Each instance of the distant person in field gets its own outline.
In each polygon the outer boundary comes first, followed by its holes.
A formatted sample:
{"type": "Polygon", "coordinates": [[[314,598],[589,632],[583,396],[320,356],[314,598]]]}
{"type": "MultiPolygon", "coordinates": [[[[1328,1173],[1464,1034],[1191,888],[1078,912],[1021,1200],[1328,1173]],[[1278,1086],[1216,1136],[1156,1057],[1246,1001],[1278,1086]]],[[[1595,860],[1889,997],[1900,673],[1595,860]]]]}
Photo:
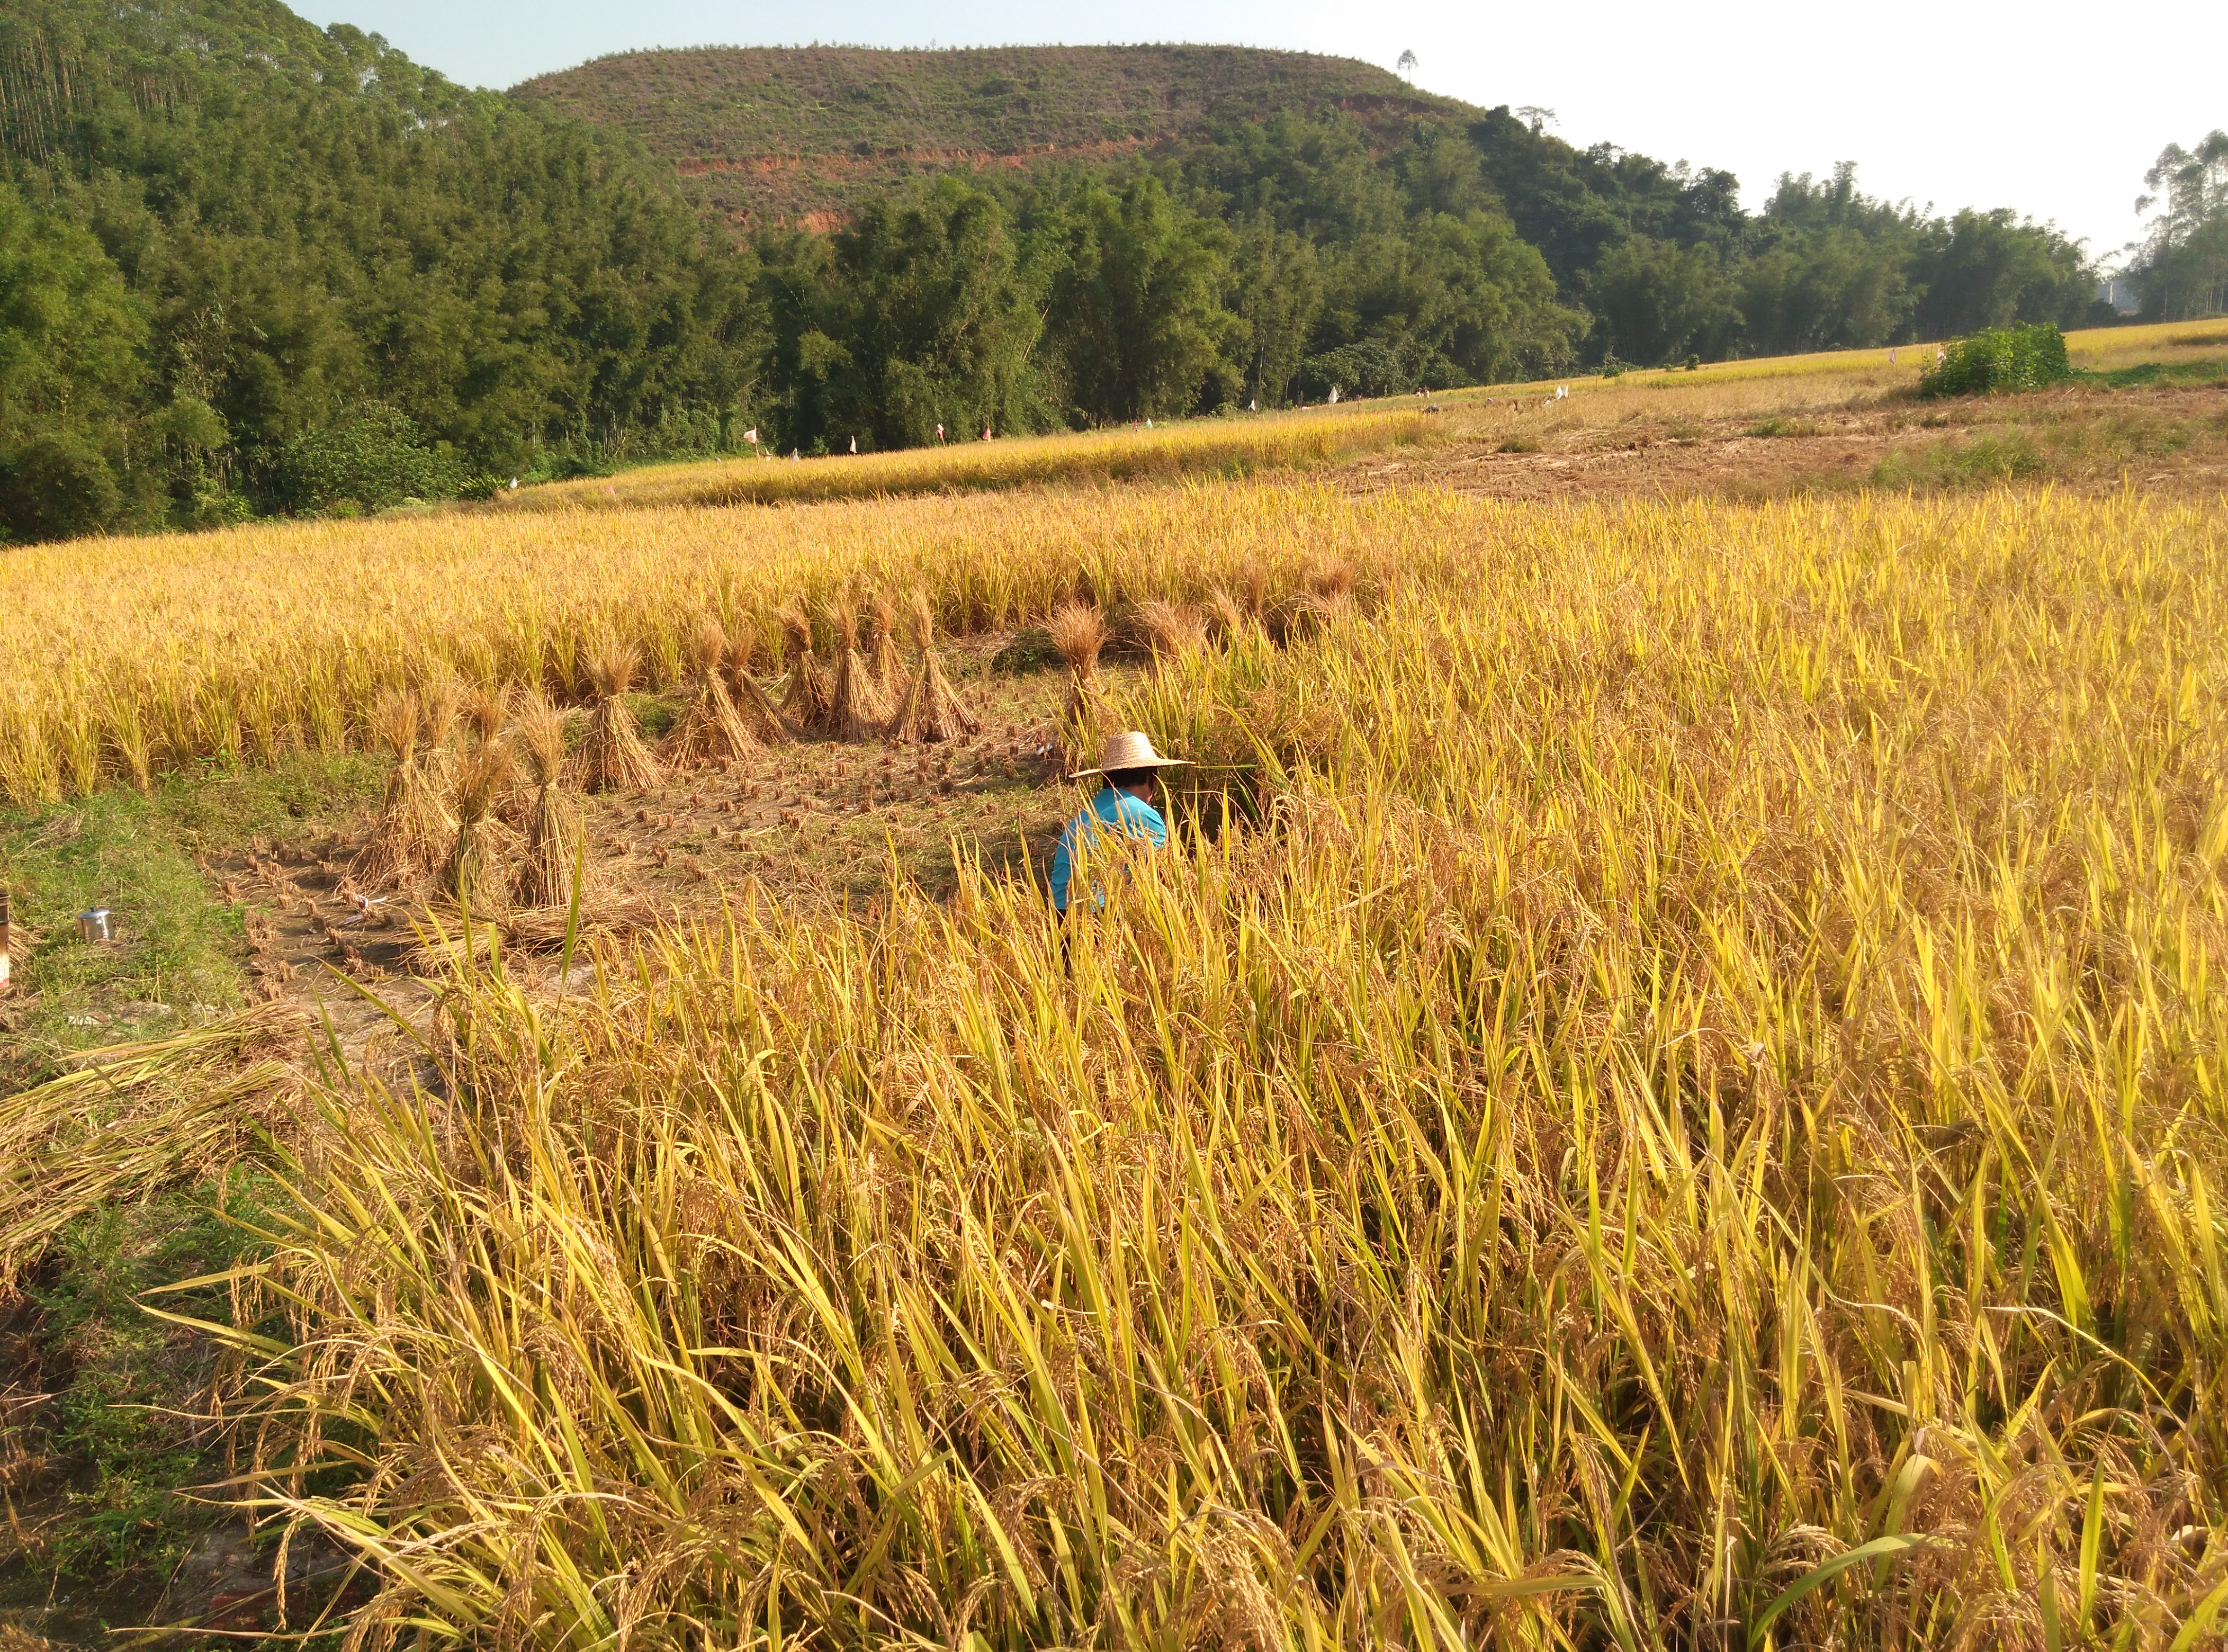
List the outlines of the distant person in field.
{"type": "MultiPolygon", "coordinates": [[[[1184,765],[1186,760],[1160,756],[1144,733],[1131,731],[1110,735],[1103,745],[1100,765],[1070,777],[1079,780],[1096,776],[1101,779],[1100,789],[1065,829],[1059,841],[1049,874],[1053,906],[1063,914],[1069,910],[1072,877],[1077,854],[1098,854],[1105,834],[1147,843],[1156,851],[1165,847],[1168,835],[1164,817],[1156,804],[1161,791],[1159,771],[1184,765]]],[[[1091,890],[1093,906],[1104,904],[1104,888],[1091,890]]]]}

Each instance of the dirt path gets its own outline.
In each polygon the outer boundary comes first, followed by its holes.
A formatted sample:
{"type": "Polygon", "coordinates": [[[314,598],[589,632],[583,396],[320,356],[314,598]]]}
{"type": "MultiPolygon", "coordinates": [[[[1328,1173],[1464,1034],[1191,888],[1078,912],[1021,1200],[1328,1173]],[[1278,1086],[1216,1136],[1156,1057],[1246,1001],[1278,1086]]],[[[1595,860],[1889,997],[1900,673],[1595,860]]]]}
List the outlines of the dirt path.
{"type": "Polygon", "coordinates": [[[1540,502],[1634,496],[1726,495],[1762,497],[1862,485],[1954,485],[2026,478],[2113,490],[2129,481],[2149,490],[2182,496],[2216,496],[2228,490],[2228,389],[2210,386],[2104,392],[2084,388],[1955,403],[1894,403],[1737,417],[1621,416],[1613,423],[1593,423],[1584,395],[1554,407],[1459,407],[1447,439],[1429,447],[1361,459],[1341,468],[1340,479],[1350,492],[1426,483],[1504,499],[1540,502]]]}

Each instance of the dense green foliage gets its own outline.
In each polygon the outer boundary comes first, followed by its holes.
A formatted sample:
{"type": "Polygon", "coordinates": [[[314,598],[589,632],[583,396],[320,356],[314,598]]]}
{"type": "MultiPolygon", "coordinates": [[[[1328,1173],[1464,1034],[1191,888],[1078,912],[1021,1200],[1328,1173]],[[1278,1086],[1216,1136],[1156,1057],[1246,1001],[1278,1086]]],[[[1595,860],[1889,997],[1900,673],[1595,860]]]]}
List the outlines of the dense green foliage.
{"type": "Polygon", "coordinates": [[[0,14],[0,144],[10,189],[0,198],[0,508],[16,536],[225,520],[247,510],[324,505],[333,467],[306,462],[324,432],[362,432],[368,407],[407,417],[423,455],[403,492],[484,471],[552,468],[573,448],[646,454],[712,446],[759,371],[752,261],[704,230],[657,169],[622,141],[445,81],[351,28],[319,32],[271,0],[223,0],[112,10],[81,0],[35,0],[0,14]]]}
{"type": "Polygon", "coordinates": [[[632,53],[527,83],[516,95],[625,131],[670,161],[695,196],[736,222],[817,223],[925,174],[971,168],[1023,217],[1094,176],[1117,190],[1141,171],[1158,176],[1180,207],[1224,223],[1252,253],[1235,261],[1226,304],[1246,323],[1226,334],[1248,395],[1322,394],[1334,382],[1370,392],[1623,361],[1640,364],[1907,342],[2016,322],[2097,321],[2092,275],[2080,246],[2007,209],[1932,217],[1862,195],[1847,164],[1827,180],[1783,176],[1763,213],[1745,213],[1731,173],[1665,164],[1605,144],[1581,150],[1505,108],[1483,111],[1420,93],[1367,64],[1292,54],[1182,48],[1047,48],[900,53],[838,48],[632,53]]]}
{"type": "Polygon", "coordinates": [[[2193,150],[2169,144],[2144,178],[2148,193],[2138,202],[2138,210],[2153,210],[2150,231],[2132,274],[2145,319],[2179,320],[2228,312],[2228,131],[2214,130],[2193,150]]]}
{"type": "Polygon", "coordinates": [[[1992,392],[2032,390],[2072,377],[2063,333],[2053,324],[1985,328],[1948,346],[1938,366],[1921,378],[1920,394],[1936,396],[1983,394],[1992,392]]]}
{"type": "Polygon", "coordinates": [[[116,10],[92,0],[27,0],[0,16],[0,532],[13,539],[233,522],[258,512],[368,509],[654,457],[734,451],[749,427],[778,450],[865,451],[975,436],[1542,375],[1573,368],[1860,345],[2086,316],[2090,278],[2077,247],[2005,211],[1930,219],[1860,195],[1851,174],[1783,178],[1764,213],[1745,214],[1732,176],[1565,144],[1533,122],[1421,94],[1360,63],[1228,48],[656,54],[603,62],[503,95],[460,90],[350,27],[318,31],[272,0],[176,0],[116,10]],[[785,214],[713,189],[727,161],[772,153],[785,214]]]}

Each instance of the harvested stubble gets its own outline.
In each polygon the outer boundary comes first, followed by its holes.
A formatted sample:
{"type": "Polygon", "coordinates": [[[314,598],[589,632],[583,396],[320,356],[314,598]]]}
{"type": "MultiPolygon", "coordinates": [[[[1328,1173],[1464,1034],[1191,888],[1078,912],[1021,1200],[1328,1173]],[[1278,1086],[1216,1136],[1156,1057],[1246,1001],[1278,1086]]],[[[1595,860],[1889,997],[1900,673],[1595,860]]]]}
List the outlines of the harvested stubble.
{"type": "Polygon", "coordinates": [[[643,741],[637,720],[624,697],[635,682],[640,658],[633,644],[605,641],[589,656],[588,671],[597,700],[576,759],[584,791],[641,792],[655,787],[662,775],[657,765],[643,741]]]}
{"type": "Polygon", "coordinates": [[[900,708],[891,721],[890,738],[903,743],[939,743],[955,740],[978,733],[980,726],[951,686],[934,647],[934,614],[925,595],[916,592],[913,601],[913,618],[919,662],[900,708]]]}
{"type": "Polygon", "coordinates": [[[690,701],[664,742],[663,754],[669,768],[693,768],[743,758],[757,748],[758,743],[739,716],[725,685],[725,667],[732,649],[729,638],[716,619],[702,620],[691,640],[690,665],[695,681],[690,701]]]}
{"type": "Polygon", "coordinates": [[[348,1128],[286,1179],[305,1202],[257,1279],[291,1315],[258,1468],[270,1502],[381,1565],[390,1591],[362,1616],[480,1641],[1130,1645],[1623,1647],[2200,1645],[2228,1588],[2228,586],[2219,515],[2120,501],[1998,496],[1951,504],[1871,500],[1489,515],[1483,531],[1387,591],[1383,610],[1278,654],[1257,643],[1188,656],[1145,682],[1124,717],[1217,771],[1264,828],[1139,862],[1099,912],[1056,925],[1035,894],[971,873],[948,907],[903,891],[874,919],[736,906],[732,926],[656,938],[562,1017],[474,971],[453,983],[477,1055],[454,1110],[360,1083],[327,1103],[348,1128]],[[347,1484],[311,1490],[323,1418],[346,1417],[347,1484]]]}
{"type": "Polygon", "coordinates": [[[515,873],[512,893],[517,904],[529,908],[567,902],[576,880],[588,876],[584,825],[577,803],[564,791],[562,781],[567,759],[565,715],[537,688],[528,688],[517,694],[514,724],[515,736],[533,788],[524,828],[524,841],[515,873]]]}

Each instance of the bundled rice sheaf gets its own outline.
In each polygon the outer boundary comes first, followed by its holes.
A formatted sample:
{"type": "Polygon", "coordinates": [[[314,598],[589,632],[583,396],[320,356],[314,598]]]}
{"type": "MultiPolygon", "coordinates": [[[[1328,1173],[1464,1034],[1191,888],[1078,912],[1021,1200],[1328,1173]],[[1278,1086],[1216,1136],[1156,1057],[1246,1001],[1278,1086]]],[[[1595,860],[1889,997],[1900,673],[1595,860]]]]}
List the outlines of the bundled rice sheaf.
{"type": "Polygon", "coordinates": [[[726,663],[735,691],[733,702],[748,733],[762,745],[777,746],[791,743],[792,737],[769,695],[752,673],[756,640],[754,631],[746,631],[731,641],[726,663]]]}
{"type": "Polygon", "coordinates": [[[663,744],[663,755],[670,767],[695,767],[745,757],[759,745],[738,712],[723,682],[723,669],[732,647],[725,631],[715,618],[706,618],[690,641],[689,662],[695,685],[690,701],[663,744]]]}
{"type": "Polygon", "coordinates": [[[369,720],[374,740],[393,759],[379,822],[351,863],[350,874],[357,882],[372,888],[410,887],[432,874],[454,832],[454,821],[441,799],[420,752],[426,708],[417,694],[407,689],[387,688],[375,703],[369,720]]]}
{"type": "Polygon", "coordinates": [[[1254,620],[1239,602],[1224,587],[1217,586],[1210,592],[1206,603],[1206,621],[1211,635],[1226,646],[1254,627],[1254,620]]]}
{"type": "Polygon", "coordinates": [[[869,603],[865,618],[866,642],[864,651],[872,671],[875,689],[886,702],[897,697],[908,679],[896,637],[897,615],[894,605],[885,593],[877,592],[869,603]]]}
{"type": "Polygon", "coordinates": [[[1061,720],[1072,740],[1082,742],[1078,749],[1085,749],[1102,717],[1104,701],[1098,669],[1099,656],[1109,635],[1103,612],[1094,605],[1071,601],[1056,607],[1047,623],[1047,634],[1070,669],[1069,694],[1061,720]]]}
{"type": "Polygon", "coordinates": [[[639,656],[632,644],[609,641],[599,645],[588,660],[588,671],[597,700],[577,760],[583,791],[639,792],[653,788],[662,777],[660,769],[643,741],[636,716],[624,697],[635,682],[639,656]]]}
{"type": "Polygon", "coordinates": [[[815,653],[811,623],[800,608],[791,607],[779,616],[788,658],[788,685],[781,708],[808,736],[826,733],[833,704],[834,688],[832,680],[815,653]]]}
{"type": "Polygon", "coordinates": [[[1350,566],[1338,560],[1316,563],[1304,574],[1301,591],[1271,611],[1268,627],[1271,637],[1280,644],[1296,637],[1314,635],[1355,611],[1354,576],[1350,566]]]}
{"type": "Polygon", "coordinates": [[[585,828],[578,805],[562,787],[566,753],[565,715],[537,689],[527,688],[519,694],[514,721],[515,738],[532,787],[523,829],[523,846],[513,878],[512,894],[520,906],[534,907],[569,902],[575,877],[586,875],[585,828]]]}
{"type": "Polygon", "coordinates": [[[483,745],[498,739],[506,720],[506,714],[502,695],[495,688],[483,685],[471,687],[462,693],[459,716],[476,744],[483,745]]]}
{"type": "Polygon", "coordinates": [[[1137,605],[1138,623],[1144,632],[1157,664],[1171,663],[1183,655],[1204,646],[1207,639],[1207,624],[1199,609],[1149,599],[1137,605]]]}
{"type": "Polygon", "coordinates": [[[925,593],[916,592],[913,600],[913,618],[919,662],[889,730],[892,740],[910,743],[942,743],[978,733],[979,723],[969,712],[947,678],[933,645],[933,613],[925,593]]]}
{"type": "Polygon", "coordinates": [[[470,913],[498,912],[507,905],[508,881],[503,873],[503,827],[492,816],[495,802],[512,774],[514,759],[507,745],[492,740],[462,756],[457,765],[452,804],[457,827],[451,848],[439,879],[440,891],[470,913]]]}
{"type": "Polygon", "coordinates": [[[839,604],[831,616],[839,649],[825,732],[840,740],[856,742],[874,739],[888,719],[889,707],[876,685],[871,666],[859,650],[857,618],[848,603],[839,604]]]}

